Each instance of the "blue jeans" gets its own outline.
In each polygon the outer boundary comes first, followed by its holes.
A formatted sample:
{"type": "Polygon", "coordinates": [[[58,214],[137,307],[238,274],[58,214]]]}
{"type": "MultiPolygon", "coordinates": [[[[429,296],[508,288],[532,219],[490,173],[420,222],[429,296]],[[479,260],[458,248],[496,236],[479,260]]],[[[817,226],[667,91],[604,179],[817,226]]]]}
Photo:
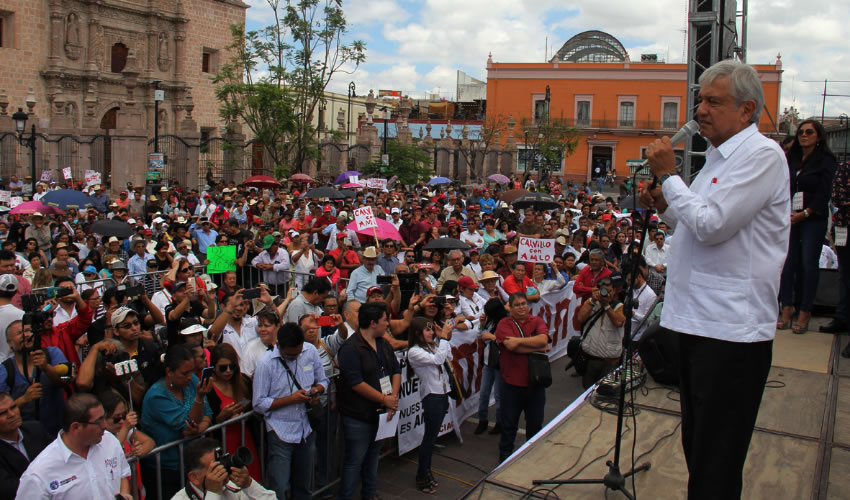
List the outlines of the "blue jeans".
{"type": "Polygon", "coordinates": [[[448,395],[444,394],[430,394],[422,399],[422,403],[424,416],[424,433],[422,441],[419,448],[419,462],[417,472],[417,479],[425,477],[430,472],[432,459],[433,448],[441,427],[444,418],[449,407],[448,395]]]}
{"type": "Polygon", "coordinates": [[[307,500],[311,499],[311,484],[314,456],[315,432],[311,433],[303,442],[295,444],[282,441],[274,431],[267,431],[267,437],[269,449],[268,453],[267,476],[270,490],[274,490],[278,498],[286,498],[287,491],[291,491],[291,499],[296,500],[303,499],[307,500]]]}
{"type": "Polygon", "coordinates": [[[805,220],[791,226],[789,246],[788,252],[781,276],[779,298],[782,306],[798,306],[799,311],[811,312],[817,290],[819,275],[819,259],[821,254],[827,227],[827,219],[816,219],[814,220],[805,220]]]}
{"type": "MultiPolygon", "coordinates": [[[[479,400],[478,416],[479,420],[488,420],[488,412],[491,390],[494,392],[496,405],[496,422],[500,422],[500,408],[501,394],[499,381],[500,377],[499,370],[485,365],[483,367],[482,381],[479,400]]],[[[495,348],[494,345],[489,348],[495,348]]]]}
{"type": "Polygon", "coordinates": [[[378,466],[380,451],[383,441],[374,441],[378,428],[377,423],[372,424],[350,417],[342,416],[342,422],[345,444],[344,460],[338,495],[338,500],[352,500],[359,475],[361,482],[361,498],[368,499],[376,495],[378,466]]]}
{"type": "Polygon", "coordinates": [[[503,461],[511,455],[513,451],[521,413],[525,412],[526,428],[526,440],[531,439],[542,427],[545,403],[545,388],[540,386],[526,387],[515,386],[506,382],[500,377],[502,403],[501,412],[501,432],[499,446],[500,461],[503,461]]]}

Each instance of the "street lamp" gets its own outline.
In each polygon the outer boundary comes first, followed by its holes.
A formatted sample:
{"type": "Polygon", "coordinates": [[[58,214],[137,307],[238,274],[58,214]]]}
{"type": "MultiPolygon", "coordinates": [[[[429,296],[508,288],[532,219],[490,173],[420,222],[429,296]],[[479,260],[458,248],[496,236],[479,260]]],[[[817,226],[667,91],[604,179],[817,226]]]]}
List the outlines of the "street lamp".
{"type": "Polygon", "coordinates": [[[387,149],[388,120],[388,108],[389,107],[385,106],[379,109],[382,111],[384,124],[383,143],[383,152],[381,161],[382,167],[382,172],[384,167],[388,167],[389,163],[387,149]]]}
{"type": "Polygon", "coordinates": [[[356,97],[355,90],[355,82],[349,82],[348,91],[348,111],[347,116],[346,137],[347,145],[350,146],[350,132],[351,110],[351,98],[356,97]]]}
{"type": "Polygon", "coordinates": [[[155,114],[154,121],[155,130],[154,131],[154,153],[159,153],[159,146],[158,142],[159,136],[159,112],[158,114],[159,106],[159,102],[164,100],[164,90],[159,90],[159,85],[162,81],[153,81],[152,83],[154,87],[155,114]]]}
{"type": "Polygon", "coordinates": [[[17,133],[17,138],[20,144],[31,149],[31,166],[32,188],[32,195],[36,194],[36,141],[35,124],[32,124],[31,129],[31,134],[28,139],[24,139],[23,135],[25,130],[28,117],[27,113],[23,112],[22,108],[18,108],[18,111],[13,114],[12,118],[15,124],[15,128],[17,133]]]}
{"type": "Polygon", "coordinates": [[[843,158],[844,162],[848,162],[848,130],[850,130],[850,117],[846,114],[842,113],[839,117],[839,125],[844,128],[844,137],[843,158]]]}

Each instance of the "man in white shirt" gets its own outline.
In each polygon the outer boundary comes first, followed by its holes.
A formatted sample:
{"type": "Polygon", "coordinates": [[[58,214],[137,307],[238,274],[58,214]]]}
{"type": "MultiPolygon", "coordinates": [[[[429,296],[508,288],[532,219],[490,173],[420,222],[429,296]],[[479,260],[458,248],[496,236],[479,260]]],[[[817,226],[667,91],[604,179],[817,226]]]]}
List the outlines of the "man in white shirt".
{"type": "Polygon", "coordinates": [[[467,228],[460,234],[459,239],[464,243],[480,251],[484,244],[484,240],[483,235],[478,232],[477,229],[472,222],[469,222],[467,228]]]}
{"type": "Polygon", "coordinates": [[[280,247],[274,236],[270,235],[266,235],[263,240],[263,248],[266,249],[252,260],[252,266],[263,271],[263,281],[267,284],[274,287],[274,291],[275,295],[283,295],[284,292],[283,287],[289,280],[290,258],[289,254],[286,249],[280,247]]]}
{"type": "Polygon", "coordinates": [[[132,498],[129,479],[131,472],[121,444],[112,433],[106,432],[105,413],[102,405],[93,395],[86,393],[76,393],[68,400],[63,417],[63,428],[58,437],[31,462],[21,478],[16,498],[63,500],[96,499],[132,498]]]}
{"type": "Polygon", "coordinates": [[[389,222],[398,230],[403,222],[404,222],[401,218],[401,211],[399,207],[395,207],[391,209],[391,219],[389,222]]]}
{"type": "MultiPolygon", "coordinates": [[[[220,337],[224,343],[230,344],[236,351],[240,358],[244,358],[249,343],[258,337],[256,317],[246,316],[248,310],[249,302],[242,295],[244,290],[240,290],[235,293],[226,295],[222,300],[222,310],[209,329],[209,338],[218,342],[220,337]]],[[[260,300],[268,306],[272,303],[272,298],[265,289],[261,287],[260,300]]],[[[242,368],[242,372],[247,375],[252,375],[245,370],[251,369],[247,366],[242,368]]]]}
{"type": "Polygon", "coordinates": [[[654,241],[649,242],[644,251],[644,255],[651,270],[663,275],[666,273],[667,263],[667,259],[669,247],[666,242],[666,234],[660,230],[654,234],[654,241]]]}
{"type": "Polygon", "coordinates": [[[736,61],[721,61],[703,72],[700,78],[700,103],[696,114],[701,134],[711,145],[706,152],[706,163],[689,188],[676,173],[674,153],[669,137],[654,141],[647,149],[648,164],[659,181],[656,189],[641,191],[641,204],[657,208],[677,236],[669,254],[666,293],[661,325],[679,333],[683,449],[689,471],[689,498],[741,498],[743,468],[770,367],[778,310],[779,277],[786,257],[789,240],[791,210],[788,166],[781,146],[757,132],[764,96],[758,74],[752,67],[736,61]]]}
{"type": "Polygon", "coordinates": [[[631,331],[631,336],[634,341],[638,341],[648,325],[643,321],[651,311],[656,301],[656,294],[648,284],[646,280],[649,271],[647,261],[643,258],[639,258],[638,273],[636,277],[633,292],[633,298],[637,306],[634,308],[631,321],[632,326],[631,331]]]}
{"type": "MultiPolygon", "coordinates": [[[[18,282],[15,276],[11,274],[4,274],[0,276],[0,331],[5,336],[6,329],[11,323],[21,320],[24,314],[23,310],[19,309],[11,303],[11,299],[16,295],[18,282]]],[[[10,347],[7,342],[2,342],[0,346],[0,362],[4,361],[13,355],[10,347]]]]}

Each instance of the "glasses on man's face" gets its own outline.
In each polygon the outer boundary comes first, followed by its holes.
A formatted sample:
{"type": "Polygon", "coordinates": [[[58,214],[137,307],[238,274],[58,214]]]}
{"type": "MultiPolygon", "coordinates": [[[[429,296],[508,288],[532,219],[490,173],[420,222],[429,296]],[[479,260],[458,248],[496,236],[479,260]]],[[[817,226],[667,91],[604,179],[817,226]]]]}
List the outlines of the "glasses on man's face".
{"type": "Polygon", "coordinates": [[[105,416],[101,416],[101,417],[92,422],[86,421],[80,421],[79,423],[85,426],[86,425],[91,425],[102,426],[105,422],[105,416]]]}
{"type": "Polygon", "coordinates": [[[816,131],[812,128],[808,128],[806,129],[802,129],[798,130],[798,135],[811,135],[815,134],[816,131]]]}
{"type": "Polygon", "coordinates": [[[415,258],[415,256],[411,254],[407,254],[409,255],[405,255],[406,260],[407,259],[411,259],[411,260],[415,258]]]}
{"type": "Polygon", "coordinates": [[[223,364],[217,365],[217,370],[221,373],[225,373],[229,371],[235,371],[236,365],[232,363],[230,364],[223,364]]]}
{"type": "Polygon", "coordinates": [[[178,269],[178,272],[181,273],[185,273],[189,271],[189,269],[187,266],[186,268],[178,269]]]}

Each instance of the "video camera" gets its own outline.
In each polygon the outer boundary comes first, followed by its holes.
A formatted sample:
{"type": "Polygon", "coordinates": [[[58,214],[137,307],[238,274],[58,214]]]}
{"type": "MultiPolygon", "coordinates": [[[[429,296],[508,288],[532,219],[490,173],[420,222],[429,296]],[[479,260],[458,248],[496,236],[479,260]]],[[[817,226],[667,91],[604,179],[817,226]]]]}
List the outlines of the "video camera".
{"type": "Polygon", "coordinates": [[[145,293],[144,287],[141,285],[131,285],[121,284],[116,287],[118,292],[123,292],[124,296],[130,300],[134,300],[140,296],[145,293]]]}
{"type": "Polygon", "coordinates": [[[227,471],[229,475],[233,467],[242,468],[252,464],[254,458],[252,453],[249,448],[243,446],[237,448],[232,455],[224,452],[222,448],[216,448],[214,451],[215,460],[219,462],[227,471]]]}
{"type": "Polygon", "coordinates": [[[22,304],[23,309],[27,311],[35,311],[41,307],[48,299],[61,298],[73,294],[74,292],[73,288],[61,287],[50,287],[45,289],[41,292],[29,294],[21,296],[22,304]]]}

